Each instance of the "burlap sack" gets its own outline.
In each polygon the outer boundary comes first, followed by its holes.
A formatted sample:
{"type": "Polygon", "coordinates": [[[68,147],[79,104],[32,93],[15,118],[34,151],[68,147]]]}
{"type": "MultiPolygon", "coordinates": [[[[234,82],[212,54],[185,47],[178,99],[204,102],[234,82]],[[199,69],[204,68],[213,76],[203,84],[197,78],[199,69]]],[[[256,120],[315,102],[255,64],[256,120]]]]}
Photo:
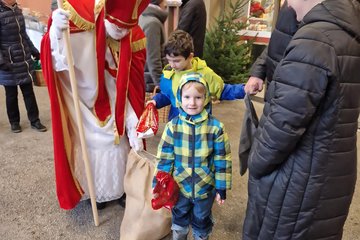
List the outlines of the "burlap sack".
{"type": "Polygon", "coordinates": [[[144,151],[138,153],[132,150],[131,150],[129,154],[124,182],[124,188],[127,196],[126,201],[126,206],[124,215],[120,229],[120,240],[158,240],[169,234],[171,230],[171,213],[168,209],[153,210],[151,206],[152,192],[152,182],[154,174],[155,162],[156,157],[151,154],[144,151]]]}

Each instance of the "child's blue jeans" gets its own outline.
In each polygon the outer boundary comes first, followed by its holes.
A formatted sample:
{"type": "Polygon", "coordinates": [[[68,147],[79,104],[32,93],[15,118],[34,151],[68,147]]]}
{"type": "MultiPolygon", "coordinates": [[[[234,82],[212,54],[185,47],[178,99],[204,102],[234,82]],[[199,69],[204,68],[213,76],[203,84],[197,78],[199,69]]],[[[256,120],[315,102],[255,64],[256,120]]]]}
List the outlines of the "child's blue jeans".
{"type": "Polygon", "coordinates": [[[172,230],[177,232],[180,237],[177,239],[185,239],[189,231],[189,225],[191,225],[193,234],[195,239],[207,239],[210,234],[212,230],[213,224],[211,211],[212,207],[215,197],[215,190],[210,193],[208,198],[204,199],[199,199],[195,200],[184,197],[180,192],[178,201],[172,210],[172,230]],[[184,238],[180,236],[186,236],[184,238]]]}

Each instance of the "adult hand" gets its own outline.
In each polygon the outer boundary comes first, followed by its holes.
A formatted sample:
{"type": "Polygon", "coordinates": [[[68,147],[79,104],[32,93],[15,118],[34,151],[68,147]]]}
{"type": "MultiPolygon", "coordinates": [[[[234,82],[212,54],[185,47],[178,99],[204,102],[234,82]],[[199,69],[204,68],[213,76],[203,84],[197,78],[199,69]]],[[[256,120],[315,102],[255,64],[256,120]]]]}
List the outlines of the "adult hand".
{"type": "Polygon", "coordinates": [[[123,28],[121,28],[105,19],[105,28],[108,35],[112,38],[116,40],[120,40],[124,37],[129,33],[129,29],[123,28]]]}
{"type": "Polygon", "coordinates": [[[32,54],[33,58],[36,60],[40,60],[40,53],[39,52],[35,52],[33,53],[32,54]]]}
{"type": "Polygon", "coordinates": [[[52,21],[53,19],[52,26],[50,27],[55,28],[56,37],[60,39],[61,37],[62,39],[62,32],[63,30],[67,30],[69,27],[69,22],[70,12],[66,11],[62,9],[59,8],[52,12],[52,21]]]}
{"type": "Polygon", "coordinates": [[[263,80],[257,77],[250,77],[245,86],[244,89],[247,94],[255,95],[256,94],[259,92],[261,92],[263,88],[263,80]]]}
{"type": "Polygon", "coordinates": [[[142,139],[141,139],[137,137],[137,133],[135,128],[130,128],[128,132],[129,143],[131,148],[133,148],[136,152],[143,150],[144,148],[142,139]]]}

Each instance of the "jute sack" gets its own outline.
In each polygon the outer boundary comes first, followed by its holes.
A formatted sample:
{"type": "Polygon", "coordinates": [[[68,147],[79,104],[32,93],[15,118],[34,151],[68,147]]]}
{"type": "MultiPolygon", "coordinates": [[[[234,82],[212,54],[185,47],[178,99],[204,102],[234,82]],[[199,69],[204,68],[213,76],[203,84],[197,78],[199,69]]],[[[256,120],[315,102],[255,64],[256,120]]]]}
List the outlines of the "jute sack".
{"type": "Polygon", "coordinates": [[[124,187],[126,195],[126,206],[124,215],[120,229],[120,240],[158,240],[169,234],[171,230],[171,212],[166,209],[153,210],[151,206],[152,192],[152,182],[154,174],[156,156],[144,151],[138,152],[131,150],[129,154],[124,181],[124,187]]]}

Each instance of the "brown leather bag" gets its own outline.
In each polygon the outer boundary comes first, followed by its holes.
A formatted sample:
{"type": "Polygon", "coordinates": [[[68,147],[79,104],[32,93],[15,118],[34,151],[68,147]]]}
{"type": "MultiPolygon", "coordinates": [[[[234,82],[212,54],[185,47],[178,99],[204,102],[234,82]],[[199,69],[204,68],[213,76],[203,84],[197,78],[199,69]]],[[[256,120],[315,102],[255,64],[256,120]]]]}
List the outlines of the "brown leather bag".
{"type": "Polygon", "coordinates": [[[153,210],[151,206],[152,192],[152,183],[156,161],[156,157],[153,155],[145,151],[138,152],[131,150],[129,154],[124,182],[124,186],[126,195],[126,206],[124,215],[120,229],[120,240],[157,240],[161,239],[170,233],[171,229],[171,212],[164,208],[157,210],[153,210]]]}

